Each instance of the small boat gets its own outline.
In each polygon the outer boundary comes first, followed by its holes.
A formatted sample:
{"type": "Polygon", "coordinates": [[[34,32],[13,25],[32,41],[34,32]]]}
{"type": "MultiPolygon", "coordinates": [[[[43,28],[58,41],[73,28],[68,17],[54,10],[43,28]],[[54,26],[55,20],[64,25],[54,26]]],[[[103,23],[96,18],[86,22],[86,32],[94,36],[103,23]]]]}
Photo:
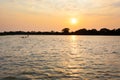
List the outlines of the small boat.
{"type": "Polygon", "coordinates": [[[28,35],[24,36],[20,38],[28,38],[30,36],[28,35]]]}

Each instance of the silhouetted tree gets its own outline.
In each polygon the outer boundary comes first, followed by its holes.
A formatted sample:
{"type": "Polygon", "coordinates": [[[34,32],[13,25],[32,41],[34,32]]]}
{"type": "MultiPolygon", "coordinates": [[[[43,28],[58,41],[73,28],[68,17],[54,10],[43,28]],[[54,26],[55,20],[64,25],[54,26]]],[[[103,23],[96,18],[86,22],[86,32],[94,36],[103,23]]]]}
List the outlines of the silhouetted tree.
{"type": "Polygon", "coordinates": [[[101,30],[100,28],[100,32],[99,30],[100,34],[104,34],[102,35],[106,34],[110,34],[110,30],[106,28],[102,28],[101,30]]]}
{"type": "Polygon", "coordinates": [[[87,29],[84,28],[76,31],[74,31],[76,32],[74,33],[79,35],[80,33],[80,35],[83,34],[87,34],[87,29]]]}
{"type": "Polygon", "coordinates": [[[91,29],[91,32],[97,32],[97,30],[95,29],[91,29]]]}
{"type": "Polygon", "coordinates": [[[116,34],[119,35],[120,35],[120,29],[119,27],[116,31],[116,34]]]}
{"type": "Polygon", "coordinates": [[[110,30],[109,34],[111,35],[115,35],[116,33],[116,29],[111,29],[113,30],[110,30]]]}
{"type": "Polygon", "coordinates": [[[92,30],[88,30],[88,34],[95,35],[99,34],[97,33],[99,32],[95,29],[90,29],[92,30]]]}
{"type": "Polygon", "coordinates": [[[68,34],[70,29],[68,28],[64,28],[63,30],[62,28],[62,33],[67,34],[68,34]]]}

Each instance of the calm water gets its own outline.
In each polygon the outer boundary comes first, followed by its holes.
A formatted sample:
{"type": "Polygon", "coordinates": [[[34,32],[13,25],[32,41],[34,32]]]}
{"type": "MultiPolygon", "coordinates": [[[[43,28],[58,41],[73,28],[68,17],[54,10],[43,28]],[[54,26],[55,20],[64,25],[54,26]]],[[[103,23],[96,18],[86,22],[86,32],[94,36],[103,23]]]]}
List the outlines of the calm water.
{"type": "Polygon", "coordinates": [[[29,38],[20,38],[23,36],[0,36],[0,80],[120,80],[120,36],[48,36],[43,35],[39,36],[29,36],[29,38]]]}

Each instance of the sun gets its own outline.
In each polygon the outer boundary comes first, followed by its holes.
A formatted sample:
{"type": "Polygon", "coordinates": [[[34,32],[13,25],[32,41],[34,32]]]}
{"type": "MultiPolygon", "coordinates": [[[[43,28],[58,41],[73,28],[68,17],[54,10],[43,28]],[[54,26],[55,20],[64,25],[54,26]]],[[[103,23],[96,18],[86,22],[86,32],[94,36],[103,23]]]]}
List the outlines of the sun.
{"type": "Polygon", "coordinates": [[[75,18],[71,18],[70,20],[71,24],[77,24],[77,19],[75,18]]]}

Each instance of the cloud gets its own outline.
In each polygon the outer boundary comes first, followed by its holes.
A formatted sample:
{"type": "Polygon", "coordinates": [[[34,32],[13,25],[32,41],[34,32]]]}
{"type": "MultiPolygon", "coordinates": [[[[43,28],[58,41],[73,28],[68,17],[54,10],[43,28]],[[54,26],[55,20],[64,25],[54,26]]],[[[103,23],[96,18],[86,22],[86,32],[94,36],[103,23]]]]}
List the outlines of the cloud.
{"type": "Polygon", "coordinates": [[[107,0],[104,1],[100,0],[0,0],[1,4],[4,4],[2,5],[6,4],[6,7],[8,7],[12,10],[13,10],[30,13],[36,13],[40,14],[38,13],[55,14],[53,13],[62,14],[77,14],[75,15],[84,14],[97,14],[95,15],[99,14],[97,15],[101,14],[105,15],[106,14],[111,14],[113,13],[120,14],[115,12],[118,12],[116,11],[120,12],[115,8],[120,8],[120,1],[118,0],[111,0],[113,1],[107,0]]]}
{"type": "Polygon", "coordinates": [[[120,1],[113,3],[112,6],[118,8],[120,8],[120,1]]]}

